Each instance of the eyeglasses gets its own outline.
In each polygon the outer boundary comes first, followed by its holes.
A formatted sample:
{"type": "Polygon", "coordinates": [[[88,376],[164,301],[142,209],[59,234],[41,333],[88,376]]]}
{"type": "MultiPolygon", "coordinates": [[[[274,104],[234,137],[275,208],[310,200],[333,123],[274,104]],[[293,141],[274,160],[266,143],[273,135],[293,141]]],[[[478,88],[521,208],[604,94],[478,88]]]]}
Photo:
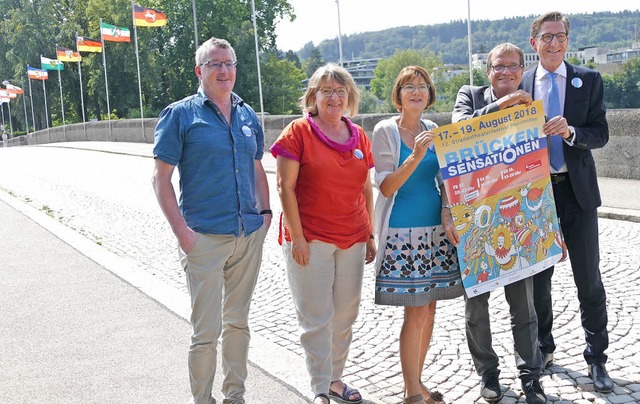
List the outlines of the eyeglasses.
{"type": "Polygon", "coordinates": [[[428,93],[428,92],[430,88],[429,86],[425,84],[417,86],[409,84],[407,85],[402,86],[403,90],[409,93],[412,93],[416,91],[416,89],[421,93],[428,93]]]}
{"type": "Polygon", "coordinates": [[[559,32],[561,33],[554,34],[548,33],[540,35],[536,35],[535,37],[539,37],[542,41],[546,43],[550,43],[552,42],[554,37],[556,38],[558,42],[564,42],[568,39],[568,34],[565,32],[559,32]]]}
{"type": "Polygon", "coordinates": [[[332,88],[322,88],[318,90],[324,97],[329,98],[335,93],[339,98],[343,98],[347,97],[348,93],[348,91],[344,88],[330,89],[332,88]]]}
{"type": "Polygon", "coordinates": [[[522,68],[523,68],[523,65],[513,64],[511,65],[495,65],[491,66],[491,68],[494,72],[501,73],[507,70],[514,73],[518,71],[522,68]]]}
{"type": "Polygon", "coordinates": [[[221,62],[213,60],[210,60],[199,65],[201,66],[205,65],[208,67],[216,71],[220,71],[224,65],[228,69],[226,70],[231,70],[235,68],[238,63],[237,61],[229,61],[221,62]]]}

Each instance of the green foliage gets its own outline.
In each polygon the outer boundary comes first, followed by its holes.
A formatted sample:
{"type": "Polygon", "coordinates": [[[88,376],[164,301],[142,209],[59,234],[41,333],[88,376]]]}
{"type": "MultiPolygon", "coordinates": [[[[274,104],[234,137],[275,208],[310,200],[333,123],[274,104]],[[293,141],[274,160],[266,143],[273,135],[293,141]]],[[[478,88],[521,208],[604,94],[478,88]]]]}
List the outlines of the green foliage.
{"type": "Polygon", "coordinates": [[[570,58],[566,58],[566,61],[571,64],[576,66],[580,66],[582,63],[580,59],[576,57],[568,57],[570,58]]]}
{"type": "Polygon", "coordinates": [[[621,66],[621,70],[611,75],[603,75],[603,79],[605,83],[605,102],[608,108],[640,108],[640,59],[636,58],[628,61],[621,66]]]}
{"type": "MultiPolygon", "coordinates": [[[[397,112],[395,107],[391,101],[391,95],[394,83],[398,75],[403,68],[407,66],[415,65],[423,67],[429,72],[443,68],[443,63],[441,59],[432,52],[428,53],[424,50],[421,51],[410,49],[396,51],[391,57],[385,59],[381,59],[374,70],[374,77],[371,81],[371,92],[378,98],[384,101],[380,108],[380,112],[397,112]]],[[[432,77],[436,83],[436,88],[438,85],[437,80],[432,77]]]]}
{"type": "MultiPolygon", "coordinates": [[[[342,37],[343,53],[361,59],[390,57],[397,49],[412,49],[417,50],[425,48],[441,56],[446,64],[466,64],[468,59],[468,50],[467,25],[465,20],[457,20],[441,24],[397,27],[379,31],[354,34],[342,37]]],[[[633,39],[634,29],[640,18],[640,10],[616,12],[596,12],[588,14],[568,14],[571,24],[569,51],[592,46],[606,47],[613,49],[628,47],[633,39]]],[[[491,20],[472,21],[472,53],[487,52],[500,42],[513,42],[526,52],[532,52],[529,42],[530,25],[535,16],[522,16],[498,20],[491,20]]],[[[323,41],[317,46],[320,50],[323,58],[328,61],[339,61],[338,48],[338,38],[323,41]]],[[[302,61],[309,57],[310,48],[314,45],[310,42],[297,52],[302,61]]]]}
{"type": "MultiPolygon", "coordinates": [[[[432,108],[432,110],[439,112],[447,112],[452,111],[459,89],[465,85],[469,85],[469,71],[465,69],[465,72],[455,76],[438,87],[438,100],[432,108]]],[[[490,82],[486,72],[474,68],[473,75],[473,82],[474,86],[482,86],[489,85],[490,82]]]]}
{"type": "Polygon", "coordinates": [[[368,91],[363,88],[359,88],[360,94],[359,114],[370,114],[374,113],[379,112],[379,106],[380,102],[378,98],[372,93],[368,91]]]}
{"type": "MultiPolygon", "coordinates": [[[[114,119],[141,116],[131,3],[127,0],[0,0],[0,80],[7,79],[25,89],[29,123],[32,128],[26,66],[40,67],[40,55],[55,59],[55,45],[75,49],[75,34],[100,40],[99,21],[131,29],[131,43],[106,42],[104,46],[110,106],[114,119]]],[[[199,84],[194,72],[195,43],[192,2],[172,0],[147,0],[143,6],[160,9],[167,14],[168,24],[162,28],[136,27],[144,117],[154,116],[168,104],[195,92],[199,84]]],[[[228,39],[236,50],[239,61],[235,91],[252,106],[259,106],[255,45],[250,0],[231,1],[219,0],[196,0],[198,44],[213,36],[228,39]]],[[[97,117],[106,118],[106,92],[102,53],[82,53],[83,60],[81,64],[86,121],[97,117]]],[[[288,0],[256,0],[256,22],[261,53],[275,50],[275,22],[293,16],[293,11],[288,0]]],[[[66,123],[81,122],[82,116],[79,73],[77,63],[65,63],[65,69],[61,74],[66,123]]],[[[50,79],[45,82],[49,112],[61,117],[61,105],[57,72],[50,73],[50,79]]],[[[45,127],[45,116],[43,82],[31,81],[37,129],[45,127]]],[[[14,114],[24,126],[24,114],[20,105],[19,113],[14,114]]],[[[263,75],[264,82],[270,79],[263,75]]]]}
{"type": "Polygon", "coordinates": [[[317,69],[325,64],[323,60],[319,49],[314,47],[311,51],[310,56],[304,63],[303,66],[304,72],[307,78],[310,78],[317,69]]]}
{"type": "Polygon", "coordinates": [[[272,114],[285,115],[292,115],[301,113],[298,104],[298,100],[302,94],[301,85],[301,81],[305,79],[304,74],[300,68],[296,67],[295,63],[289,60],[282,60],[277,57],[275,52],[267,55],[262,65],[261,72],[268,80],[263,80],[263,94],[265,110],[272,114]]]}

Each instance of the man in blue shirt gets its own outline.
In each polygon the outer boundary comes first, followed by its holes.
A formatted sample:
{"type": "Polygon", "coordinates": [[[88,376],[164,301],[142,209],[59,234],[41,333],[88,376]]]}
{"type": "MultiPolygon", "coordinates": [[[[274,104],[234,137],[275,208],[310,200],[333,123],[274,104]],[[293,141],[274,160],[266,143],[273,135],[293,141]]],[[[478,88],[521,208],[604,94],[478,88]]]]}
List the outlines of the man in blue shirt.
{"type": "Polygon", "coordinates": [[[236,53],[226,40],[211,37],[196,50],[195,72],[200,82],[198,93],[165,107],[160,116],[155,131],[153,186],[160,206],[178,241],[181,263],[185,272],[192,305],[191,321],[193,328],[188,360],[192,395],[194,404],[216,403],[211,393],[216,368],[217,340],[222,335],[222,363],[224,378],[222,389],[224,403],[235,404],[244,403],[244,397],[249,341],[248,313],[262,258],[262,247],[271,219],[267,178],[261,162],[264,145],[264,136],[255,111],[233,92],[236,75],[236,53]],[[180,176],[180,198],[179,204],[170,179],[177,165],[180,176]]]}

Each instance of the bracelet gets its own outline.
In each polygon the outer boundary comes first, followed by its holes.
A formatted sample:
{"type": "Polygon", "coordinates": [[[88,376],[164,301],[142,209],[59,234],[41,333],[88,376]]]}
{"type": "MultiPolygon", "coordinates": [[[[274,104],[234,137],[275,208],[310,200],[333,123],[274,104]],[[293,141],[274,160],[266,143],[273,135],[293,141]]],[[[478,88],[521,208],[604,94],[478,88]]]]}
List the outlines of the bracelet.
{"type": "Polygon", "coordinates": [[[452,206],[453,205],[447,204],[446,204],[442,206],[442,209],[447,209],[451,210],[452,206]]]}
{"type": "Polygon", "coordinates": [[[269,214],[273,216],[273,213],[271,209],[264,209],[259,212],[260,215],[269,214]]]}

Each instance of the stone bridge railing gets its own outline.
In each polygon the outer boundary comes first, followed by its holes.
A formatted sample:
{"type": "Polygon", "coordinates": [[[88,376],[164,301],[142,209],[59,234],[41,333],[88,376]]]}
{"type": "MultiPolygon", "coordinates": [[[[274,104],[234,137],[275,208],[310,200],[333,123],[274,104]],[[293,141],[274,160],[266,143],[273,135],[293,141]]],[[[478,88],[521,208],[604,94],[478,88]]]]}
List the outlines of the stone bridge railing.
{"type": "MultiPolygon", "coordinates": [[[[632,179],[640,179],[640,109],[624,109],[620,110],[608,110],[607,115],[610,127],[610,141],[604,148],[593,151],[597,166],[599,176],[615,178],[632,179]]],[[[142,120],[135,119],[111,121],[111,126],[107,121],[92,122],[84,124],[76,124],[38,131],[27,136],[18,137],[10,140],[10,146],[42,144],[46,143],[80,141],[99,141],[153,143],[153,135],[156,118],[150,118],[142,120]]],[[[265,143],[268,148],[287,124],[299,116],[284,116],[266,115],[265,120],[265,143]]],[[[394,114],[366,114],[356,116],[353,121],[363,127],[367,134],[371,134],[376,123],[394,114]]],[[[432,113],[423,116],[441,125],[450,124],[451,113],[432,113]]]]}

